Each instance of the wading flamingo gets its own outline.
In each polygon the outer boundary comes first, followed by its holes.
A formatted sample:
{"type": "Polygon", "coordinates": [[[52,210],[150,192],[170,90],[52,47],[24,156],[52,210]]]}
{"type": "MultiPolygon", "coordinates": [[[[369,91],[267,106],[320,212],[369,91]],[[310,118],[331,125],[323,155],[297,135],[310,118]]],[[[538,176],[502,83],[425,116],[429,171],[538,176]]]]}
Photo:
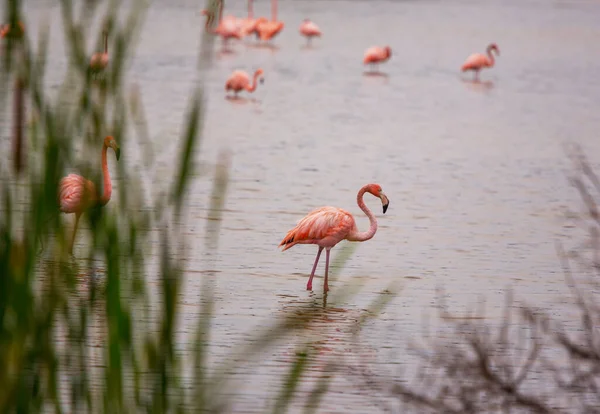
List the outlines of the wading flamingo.
{"type": "Polygon", "coordinates": [[[364,203],[363,197],[366,191],[381,199],[384,215],[389,205],[389,200],[382,190],[381,186],[377,184],[367,184],[360,189],[357,196],[357,204],[370,220],[370,228],[365,232],[358,232],[354,218],[350,213],[342,209],[328,206],[314,210],[297,223],[298,224],[286,234],[279,247],[283,246],[282,252],[298,244],[318,244],[318,251],[307,286],[307,290],[312,290],[312,282],[319,259],[323,249],[326,249],[326,258],[324,288],[324,292],[328,292],[328,273],[330,253],[330,249],[343,240],[362,242],[371,239],[377,231],[377,222],[373,214],[364,203]]]}
{"type": "Polygon", "coordinates": [[[107,136],[104,140],[102,151],[103,191],[102,196],[97,192],[94,183],[77,174],[70,174],[61,180],[59,186],[59,199],[60,211],[67,214],[74,213],[76,215],[72,238],[69,251],[72,253],[74,242],[80,216],[91,207],[98,205],[104,206],[110,200],[112,191],[112,185],[108,169],[107,158],[107,150],[109,147],[113,149],[118,160],[120,156],[120,149],[113,136],[107,136]]]}
{"type": "Polygon", "coordinates": [[[8,23],[0,26],[0,38],[5,38],[10,36],[15,37],[20,37],[24,34],[25,30],[24,24],[20,21],[18,23],[18,29],[15,30],[11,29],[11,25],[8,23]]]}
{"type": "Polygon", "coordinates": [[[254,34],[258,37],[259,36],[256,27],[258,23],[258,19],[255,19],[253,15],[253,0],[248,0],[248,16],[244,19],[240,19],[240,31],[243,36],[248,36],[254,34]]]}
{"type": "Polygon", "coordinates": [[[280,21],[277,21],[277,0],[271,0],[271,22],[265,18],[259,18],[257,24],[256,29],[261,40],[266,41],[270,40],[280,33],[284,26],[284,23],[280,21]]]}
{"type": "Polygon", "coordinates": [[[366,50],[364,55],[363,64],[370,64],[373,69],[374,65],[378,71],[378,65],[387,61],[391,56],[392,52],[390,46],[381,47],[375,46],[366,50]]]}
{"type": "MultiPolygon", "coordinates": [[[[228,40],[232,38],[239,39],[243,37],[240,30],[241,26],[241,20],[233,16],[227,16],[223,19],[223,2],[220,2],[219,9],[218,25],[211,33],[221,36],[223,48],[226,48],[228,44],[228,40]]],[[[210,25],[214,18],[213,13],[205,9],[200,14],[207,16],[207,21],[205,26],[208,32],[210,32],[210,25]]]]}
{"type": "Polygon", "coordinates": [[[300,34],[307,38],[307,45],[311,44],[312,37],[320,37],[322,33],[316,24],[311,21],[307,17],[302,23],[299,28],[300,34]]]}
{"type": "Polygon", "coordinates": [[[97,73],[103,71],[107,66],[109,61],[108,48],[108,33],[105,29],[103,32],[104,47],[104,51],[93,54],[90,60],[89,67],[93,73],[97,73]]]}
{"type": "Polygon", "coordinates": [[[261,75],[260,82],[263,83],[264,81],[262,68],[255,71],[252,84],[250,82],[250,77],[245,71],[239,70],[234,71],[226,82],[225,89],[226,91],[233,90],[234,92],[234,96],[237,97],[239,92],[244,89],[250,92],[254,92],[257,86],[257,78],[261,75]]]}
{"type": "Polygon", "coordinates": [[[479,75],[479,71],[483,68],[489,68],[494,67],[495,59],[491,51],[495,51],[498,56],[500,55],[499,49],[495,43],[490,43],[486,49],[487,56],[483,54],[477,53],[471,54],[466,60],[463,64],[461,68],[462,72],[466,71],[471,70],[475,72],[474,79],[478,81],[479,75]]]}

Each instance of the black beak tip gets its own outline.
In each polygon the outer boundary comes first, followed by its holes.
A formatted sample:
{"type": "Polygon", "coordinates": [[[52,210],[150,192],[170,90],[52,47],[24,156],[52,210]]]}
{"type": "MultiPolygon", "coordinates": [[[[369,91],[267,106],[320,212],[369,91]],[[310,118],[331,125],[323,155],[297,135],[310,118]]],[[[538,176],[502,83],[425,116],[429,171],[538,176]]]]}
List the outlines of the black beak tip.
{"type": "Polygon", "coordinates": [[[120,156],[120,149],[117,149],[115,152],[116,155],[116,159],[119,160],[120,156]]]}
{"type": "Polygon", "coordinates": [[[383,204],[383,213],[385,214],[388,208],[389,204],[385,204],[384,206],[383,204]]]}
{"type": "Polygon", "coordinates": [[[264,84],[264,78],[261,78],[260,81],[261,84],[264,84]]]}

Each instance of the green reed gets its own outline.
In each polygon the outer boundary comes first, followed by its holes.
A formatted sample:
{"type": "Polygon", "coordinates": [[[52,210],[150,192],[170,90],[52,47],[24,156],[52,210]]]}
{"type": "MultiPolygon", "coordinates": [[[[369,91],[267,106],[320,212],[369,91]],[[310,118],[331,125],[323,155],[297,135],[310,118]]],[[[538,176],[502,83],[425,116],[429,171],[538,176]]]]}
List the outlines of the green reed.
{"type": "MultiPolygon", "coordinates": [[[[0,117],[7,120],[17,81],[21,84],[27,105],[23,130],[24,165],[18,172],[9,161],[15,154],[2,154],[0,188],[0,368],[0,412],[186,412],[190,411],[223,412],[229,410],[233,376],[241,364],[257,360],[264,351],[294,331],[301,330],[319,314],[317,302],[299,315],[283,316],[253,339],[235,349],[218,367],[208,368],[207,355],[213,311],[213,276],[205,275],[192,355],[186,357],[177,352],[175,336],[181,316],[179,300],[183,287],[185,239],[180,228],[187,211],[186,199],[201,142],[204,113],[203,77],[211,62],[214,38],[203,34],[203,24],[197,25],[201,40],[197,78],[182,125],[176,172],[166,182],[171,191],[146,201],[143,177],[152,171],[135,172],[128,163],[128,151],[136,142],[142,148],[144,165],[153,165],[153,150],[138,89],[125,83],[125,70],[144,22],[148,2],[135,0],[127,11],[115,0],[106,3],[87,1],[78,7],[70,0],[61,0],[62,22],[52,25],[64,30],[69,67],[59,90],[50,94],[44,87],[49,38],[50,21],[42,22],[35,45],[20,0],[5,0],[5,16],[12,27],[22,21],[26,28],[24,36],[5,39],[1,63],[0,89],[3,93],[0,117]],[[68,252],[72,224],[58,213],[57,190],[60,179],[75,166],[100,189],[99,148],[105,135],[113,135],[122,149],[122,158],[117,164],[118,192],[105,208],[94,208],[83,215],[78,238],[83,246],[72,257],[68,252]],[[109,32],[110,65],[99,77],[87,70],[90,53],[101,49],[103,29],[109,32]],[[158,296],[149,294],[147,280],[159,280],[158,296]],[[158,251],[152,248],[152,229],[160,229],[158,251]],[[94,51],[86,49],[88,38],[96,38],[94,51]],[[155,256],[158,264],[147,261],[155,256]]],[[[231,156],[224,150],[215,166],[206,238],[206,251],[218,250],[218,237],[229,180],[231,156]]],[[[276,397],[272,412],[286,412],[311,358],[310,345],[302,344],[276,397]]],[[[306,412],[316,412],[320,400],[326,392],[331,375],[322,374],[306,402],[306,412]]],[[[206,8],[216,10],[217,2],[210,2],[206,8]]]]}

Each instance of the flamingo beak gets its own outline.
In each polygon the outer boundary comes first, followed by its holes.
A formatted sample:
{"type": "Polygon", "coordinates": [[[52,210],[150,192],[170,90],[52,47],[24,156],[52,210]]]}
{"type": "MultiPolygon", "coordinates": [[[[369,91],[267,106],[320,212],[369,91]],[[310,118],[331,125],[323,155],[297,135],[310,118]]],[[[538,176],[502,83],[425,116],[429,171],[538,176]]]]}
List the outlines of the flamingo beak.
{"type": "Polygon", "coordinates": [[[389,200],[387,196],[382,192],[380,194],[380,198],[382,202],[383,208],[383,213],[385,214],[388,208],[389,204],[389,200]]]}
{"type": "Polygon", "coordinates": [[[120,157],[120,148],[116,142],[115,141],[111,141],[111,146],[115,152],[116,158],[118,161],[120,157]]]}
{"type": "Polygon", "coordinates": [[[263,84],[264,84],[264,79],[262,76],[260,79],[260,83],[263,84]]]}

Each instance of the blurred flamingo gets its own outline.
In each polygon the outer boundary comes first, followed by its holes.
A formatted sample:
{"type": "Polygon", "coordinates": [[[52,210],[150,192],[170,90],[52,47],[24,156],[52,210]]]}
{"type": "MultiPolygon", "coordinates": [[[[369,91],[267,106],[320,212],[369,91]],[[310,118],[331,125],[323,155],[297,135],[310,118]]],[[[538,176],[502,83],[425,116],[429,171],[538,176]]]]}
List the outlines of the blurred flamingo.
{"type": "Polygon", "coordinates": [[[277,0],[271,0],[271,22],[265,18],[259,18],[257,24],[256,29],[258,33],[261,40],[266,41],[270,40],[280,33],[284,26],[284,23],[280,21],[277,21],[277,0]]]}
{"type": "Polygon", "coordinates": [[[109,61],[108,48],[108,35],[107,30],[103,31],[104,51],[93,54],[90,60],[89,67],[93,73],[97,73],[103,71],[107,66],[109,61]]]}
{"type": "MultiPolygon", "coordinates": [[[[223,19],[223,2],[221,1],[219,5],[219,18],[217,27],[211,32],[220,36],[222,40],[223,48],[226,49],[228,44],[228,40],[232,38],[239,39],[243,38],[240,28],[240,19],[233,16],[227,16],[223,19]]],[[[207,16],[207,21],[205,27],[210,33],[210,25],[214,18],[213,13],[205,9],[200,13],[207,16]]]]}
{"type": "Polygon", "coordinates": [[[487,56],[483,54],[477,53],[471,54],[462,65],[461,70],[464,72],[470,70],[475,71],[474,79],[478,80],[479,76],[479,71],[483,68],[489,67],[490,68],[494,66],[495,60],[491,50],[495,51],[498,56],[500,55],[499,49],[495,43],[490,43],[486,49],[487,56]]]}
{"type": "Polygon", "coordinates": [[[71,174],[61,179],[59,186],[59,197],[60,211],[67,214],[74,213],[76,215],[73,233],[69,251],[72,252],[79,219],[82,214],[91,207],[98,205],[104,206],[110,200],[112,191],[112,185],[108,169],[107,160],[107,148],[112,148],[115,152],[117,161],[120,156],[120,149],[113,136],[107,136],[104,140],[102,151],[103,191],[102,196],[97,192],[94,183],[77,174],[71,174]]]}
{"type": "Polygon", "coordinates": [[[364,64],[370,64],[373,69],[374,65],[378,71],[378,65],[387,61],[391,56],[391,49],[389,46],[381,47],[375,46],[366,50],[363,61],[364,64]]]}
{"type": "Polygon", "coordinates": [[[307,40],[307,45],[311,44],[312,37],[316,36],[320,37],[322,34],[320,30],[316,24],[307,18],[301,23],[299,30],[302,36],[306,36],[307,40]]]}
{"type": "Polygon", "coordinates": [[[25,30],[25,28],[24,24],[20,21],[18,23],[18,29],[14,30],[12,29],[10,24],[8,23],[0,26],[0,38],[5,38],[11,36],[16,37],[20,37],[24,34],[25,30]]]}
{"type": "Polygon", "coordinates": [[[264,72],[261,68],[255,71],[252,84],[250,82],[250,77],[245,71],[239,70],[234,71],[231,75],[226,82],[225,89],[227,91],[234,90],[234,96],[237,97],[239,92],[244,89],[250,92],[254,92],[257,86],[257,78],[261,76],[260,82],[263,83],[264,79],[262,76],[264,72]]]}
{"type": "Polygon", "coordinates": [[[253,15],[253,0],[248,0],[248,14],[247,18],[240,19],[240,31],[243,36],[248,36],[254,34],[258,37],[258,33],[256,27],[258,23],[258,19],[255,19],[253,15]]]}
{"type": "Polygon", "coordinates": [[[330,249],[343,240],[362,242],[371,239],[377,231],[377,222],[373,214],[366,206],[363,199],[364,194],[368,192],[381,199],[384,215],[389,205],[389,200],[382,190],[381,186],[377,184],[367,184],[360,189],[357,196],[357,204],[370,220],[370,228],[365,232],[359,232],[352,214],[340,208],[330,207],[322,207],[311,212],[299,221],[297,225],[286,234],[279,247],[283,246],[282,252],[298,244],[318,244],[318,251],[307,286],[307,290],[312,290],[312,282],[322,250],[326,248],[326,258],[324,288],[324,292],[328,292],[328,276],[330,249]]]}

